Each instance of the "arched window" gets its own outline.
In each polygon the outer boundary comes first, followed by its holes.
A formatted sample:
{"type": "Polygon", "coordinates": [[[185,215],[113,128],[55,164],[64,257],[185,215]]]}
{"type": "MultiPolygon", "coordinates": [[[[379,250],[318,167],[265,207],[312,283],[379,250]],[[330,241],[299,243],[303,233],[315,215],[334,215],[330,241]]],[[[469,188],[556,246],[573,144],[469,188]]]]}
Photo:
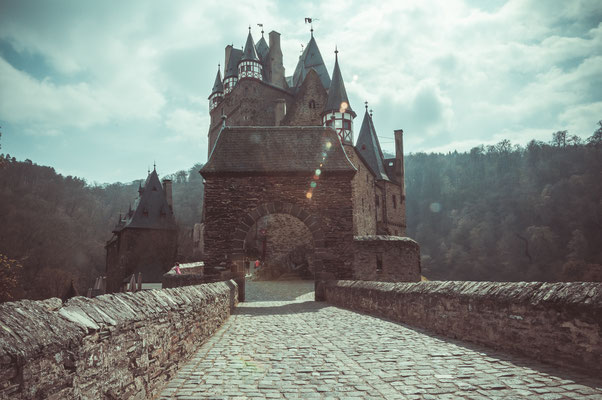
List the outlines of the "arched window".
{"type": "Polygon", "coordinates": [[[313,99],[309,101],[309,108],[311,109],[315,109],[316,107],[316,103],[313,99]]]}

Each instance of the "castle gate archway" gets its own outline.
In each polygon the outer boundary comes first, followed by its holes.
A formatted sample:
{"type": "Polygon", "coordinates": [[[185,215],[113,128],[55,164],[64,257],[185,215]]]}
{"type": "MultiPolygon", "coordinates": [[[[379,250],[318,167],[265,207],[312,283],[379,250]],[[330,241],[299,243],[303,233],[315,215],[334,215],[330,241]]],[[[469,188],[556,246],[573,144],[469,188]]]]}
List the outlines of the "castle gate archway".
{"type": "Polygon", "coordinates": [[[238,223],[233,235],[230,259],[240,268],[244,269],[247,260],[257,258],[264,262],[263,278],[276,278],[284,274],[292,274],[302,277],[313,277],[316,270],[320,270],[322,266],[321,256],[324,252],[324,235],[319,218],[303,208],[289,203],[271,202],[262,205],[244,215],[238,223]]]}

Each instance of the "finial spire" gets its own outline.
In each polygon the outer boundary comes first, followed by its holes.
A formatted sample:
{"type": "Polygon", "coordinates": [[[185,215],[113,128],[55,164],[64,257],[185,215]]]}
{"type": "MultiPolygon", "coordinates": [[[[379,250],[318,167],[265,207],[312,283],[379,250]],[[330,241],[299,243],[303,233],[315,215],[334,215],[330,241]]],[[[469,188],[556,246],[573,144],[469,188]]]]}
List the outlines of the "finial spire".
{"type": "Polygon", "coordinates": [[[373,115],[373,111],[371,108],[370,110],[370,115],[371,119],[373,115]]]}
{"type": "Polygon", "coordinates": [[[365,101],[365,106],[367,112],[368,110],[368,103],[369,102],[365,101]]]}
{"type": "Polygon", "coordinates": [[[156,171],[156,161],[154,161],[153,166],[153,170],[156,171]]]}
{"type": "Polygon", "coordinates": [[[250,24],[248,28],[250,34],[251,31],[251,26],[250,24]]]}

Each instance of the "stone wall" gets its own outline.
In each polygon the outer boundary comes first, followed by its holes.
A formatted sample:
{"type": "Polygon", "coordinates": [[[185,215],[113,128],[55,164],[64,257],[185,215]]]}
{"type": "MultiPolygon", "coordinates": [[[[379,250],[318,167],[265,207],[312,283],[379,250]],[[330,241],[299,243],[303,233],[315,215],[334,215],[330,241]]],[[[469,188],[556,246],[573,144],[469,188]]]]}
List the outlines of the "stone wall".
{"type": "Polygon", "coordinates": [[[555,283],[524,282],[510,283],[486,282],[441,282],[395,283],[351,281],[329,281],[318,283],[317,293],[322,293],[326,301],[350,309],[388,318],[443,335],[516,353],[554,364],[576,368],[594,375],[602,375],[602,283],[587,282],[555,283]]]}
{"type": "Polygon", "coordinates": [[[212,175],[206,177],[204,202],[206,219],[205,231],[206,265],[210,267],[218,267],[227,268],[230,262],[225,256],[232,256],[241,251],[248,232],[259,218],[269,214],[289,214],[304,222],[312,233],[315,260],[321,264],[315,267],[330,272],[342,280],[352,278],[353,247],[352,206],[350,177],[338,174],[323,173],[320,177],[320,182],[311,199],[305,197],[313,177],[304,175],[272,176],[244,176],[212,175]]]}
{"type": "Polygon", "coordinates": [[[391,236],[377,235],[379,236],[358,236],[354,237],[354,279],[370,281],[411,282],[417,282],[421,279],[420,256],[420,248],[417,242],[407,237],[391,236]]]}
{"type": "Polygon", "coordinates": [[[226,124],[229,126],[276,126],[275,113],[275,107],[279,100],[284,100],[287,108],[291,108],[293,101],[293,96],[284,90],[260,81],[252,79],[243,79],[237,83],[235,87],[214,110],[210,112],[211,120],[209,132],[208,155],[210,155],[218,135],[222,123],[221,116],[226,114],[227,118],[226,124]]]}
{"type": "Polygon", "coordinates": [[[76,296],[64,304],[57,298],[40,301],[25,300],[0,305],[0,399],[66,399],[75,398],[98,399],[146,399],[154,396],[204,340],[211,336],[228,317],[237,300],[236,284],[231,281],[180,288],[104,295],[91,299],[76,296]]]}
{"type": "Polygon", "coordinates": [[[357,169],[357,172],[353,178],[352,183],[353,212],[354,226],[354,235],[376,235],[376,213],[374,176],[363,161],[362,161],[353,147],[348,145],[343,145],[349,159],[357,169]]]}

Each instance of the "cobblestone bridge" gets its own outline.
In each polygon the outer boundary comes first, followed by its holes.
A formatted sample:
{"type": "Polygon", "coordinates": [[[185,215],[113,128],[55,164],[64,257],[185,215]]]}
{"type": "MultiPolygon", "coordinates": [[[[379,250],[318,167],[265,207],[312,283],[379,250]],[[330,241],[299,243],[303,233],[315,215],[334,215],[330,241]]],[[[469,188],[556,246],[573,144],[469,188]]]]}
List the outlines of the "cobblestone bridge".
{"type": "Polygon", "coordinates": [[[247,282],[247,302],[240,304],[231,317],[198,351],[160,395],[161,399],[279,398],[294,399],[328,398],[333,399],[546,399],[602,399],[602,381],[573,374],[526,359],[496,352],[477,346],[431,335],[407,326],[313,301],[313,282],[247,282]]]}

